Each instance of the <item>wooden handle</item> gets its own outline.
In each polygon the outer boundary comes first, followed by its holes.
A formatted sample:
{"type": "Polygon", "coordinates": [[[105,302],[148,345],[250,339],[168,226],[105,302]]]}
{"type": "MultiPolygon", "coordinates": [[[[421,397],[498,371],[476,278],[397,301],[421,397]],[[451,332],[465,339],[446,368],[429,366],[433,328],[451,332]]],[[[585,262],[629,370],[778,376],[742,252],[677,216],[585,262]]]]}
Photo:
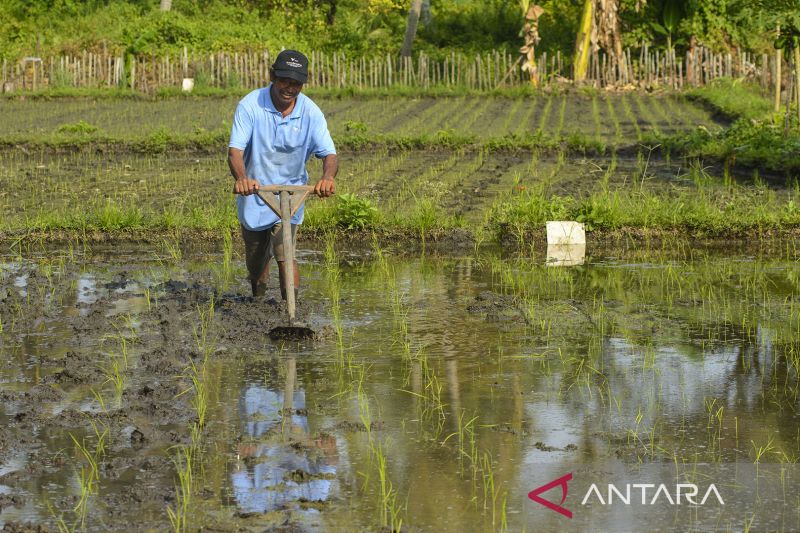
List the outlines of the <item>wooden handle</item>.
{"type": "MultiPolygon", "coordinates": [[[[305,192],[310,193],[314,191],[314,186],[306,185],[259,185],[255,192],[271,192],[278,194],[282,191],[286,191],[294,193],[297,192],[305,192]]],[[[235,195],[236,193],[235,188],[233,191],[235,195]]]]}
{"type": "Polygon", "coordinates": [[[258,190],[261,191],[278,193],[282,191],[295,192],[309,192],[309,193],[314,191],[314,186],[306,185],[270,185],[262,186],[260,185],[258,190]]]}

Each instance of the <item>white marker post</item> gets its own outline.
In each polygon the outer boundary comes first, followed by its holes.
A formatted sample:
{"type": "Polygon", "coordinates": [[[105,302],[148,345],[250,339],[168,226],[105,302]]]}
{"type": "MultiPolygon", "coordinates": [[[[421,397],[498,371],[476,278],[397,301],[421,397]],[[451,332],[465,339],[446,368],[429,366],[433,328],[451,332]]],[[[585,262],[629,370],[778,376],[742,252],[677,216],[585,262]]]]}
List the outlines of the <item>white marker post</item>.
{"type": "Polygon", "coordinates": [[[547,221],[546,225],[547,239],[547,266],[572,266],[584,264],[585,256],[585,248],[586,240],[584,224],[574,221],[547,221]]]}

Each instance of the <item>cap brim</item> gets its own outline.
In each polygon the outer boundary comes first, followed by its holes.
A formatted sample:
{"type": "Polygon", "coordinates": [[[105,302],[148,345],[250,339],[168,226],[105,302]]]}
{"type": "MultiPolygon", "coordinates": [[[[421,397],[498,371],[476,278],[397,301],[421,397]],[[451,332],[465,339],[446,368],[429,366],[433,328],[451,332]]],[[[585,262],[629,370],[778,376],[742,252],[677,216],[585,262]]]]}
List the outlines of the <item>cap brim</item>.
{"type": "Polygon", "coordinates": [[[307,75],[296,71],[288,70],[275,70],[274,72],[277,77],[281,77],[288,78],[292,79],[301,83],[306,83],[308,77],[307,75]]]}

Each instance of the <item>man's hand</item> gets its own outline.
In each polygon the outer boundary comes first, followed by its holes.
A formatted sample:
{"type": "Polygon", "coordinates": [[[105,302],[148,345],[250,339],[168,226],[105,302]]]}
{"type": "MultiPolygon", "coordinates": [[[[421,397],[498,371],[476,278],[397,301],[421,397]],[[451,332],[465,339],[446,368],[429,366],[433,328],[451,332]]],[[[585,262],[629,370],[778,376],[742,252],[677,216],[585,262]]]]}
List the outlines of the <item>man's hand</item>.
{"type": "Polygon", "coordinates": [[[325,198],[330,196],[335,193],[335,183],[333,178],[328,177],[324,177],[315,184],[314,189],[314,193],[321,198],[325,198]]]}
{"type": "Polygon", "coordinates": [[[240,178],[235,181],[235,185],[234,190],[236,194],[245,195],[249,195],[254,193],[260,187],[257,181],[252,179],[246,178],[240,178]]]}

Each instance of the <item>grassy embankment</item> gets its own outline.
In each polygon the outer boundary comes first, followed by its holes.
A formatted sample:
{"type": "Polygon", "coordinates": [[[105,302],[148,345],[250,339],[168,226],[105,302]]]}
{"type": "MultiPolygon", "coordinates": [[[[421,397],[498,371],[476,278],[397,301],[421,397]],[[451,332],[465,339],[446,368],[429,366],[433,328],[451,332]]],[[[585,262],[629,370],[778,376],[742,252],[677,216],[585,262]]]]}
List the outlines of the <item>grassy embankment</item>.
{"type": "Polygon", "coordinates": [[[786,116],[784,107],[780,113],[774,113],[771,99],[759,86],[728,80],[721,80],[707,87],[688,90],[686,97],[701,102],[733,122],[729,127],[719,130],[699,128],[687,135],[662,136],[659,140],[666,148],[689,157],[703,157],[723,162],[726,167],[738,166],[784,174],[790,178],[796,178],[800,171],[800,130],[795,109],[786,116]]]}

